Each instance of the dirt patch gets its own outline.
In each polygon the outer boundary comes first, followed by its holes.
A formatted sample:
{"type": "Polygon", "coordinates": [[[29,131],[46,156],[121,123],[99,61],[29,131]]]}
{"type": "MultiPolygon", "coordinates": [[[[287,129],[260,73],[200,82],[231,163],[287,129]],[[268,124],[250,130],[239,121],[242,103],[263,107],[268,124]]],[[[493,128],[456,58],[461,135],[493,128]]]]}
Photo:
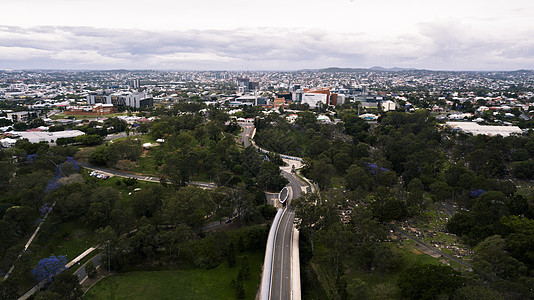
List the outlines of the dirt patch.
{"type": "Polygon", "coordinates": [[[146,157],[150,150],[143,149],[142,154],[141,153],[140,157],[146,157]]]}
{"type": "Polygon", "coordinates": [[[412,252],[418,255],[421,255],[422,253],[422,252],[416,249],[413,249],[412,252]]]}

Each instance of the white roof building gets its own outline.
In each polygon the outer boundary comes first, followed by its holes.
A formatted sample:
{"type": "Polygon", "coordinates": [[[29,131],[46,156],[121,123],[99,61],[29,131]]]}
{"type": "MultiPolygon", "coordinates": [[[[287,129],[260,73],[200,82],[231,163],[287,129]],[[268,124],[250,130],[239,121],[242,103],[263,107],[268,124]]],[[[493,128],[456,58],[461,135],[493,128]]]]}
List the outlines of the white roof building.
{"type": "Polygon", "coordinates": [[[86,134],[84,132],[77,130],[64,130],[66,131],[46,132],[39,132],[35,131],[31,132],[11,132],[12,134],[21,137],[19,138],[24,138],[28,139],[32,143],[38,143],[44,141],[51,143],[56,142],[58,138],[62,138],[75,137],[86,134]]]}
{"type": "Polygon", "coordinates": [[[512,134],[520,134],[523,132],[522,129],[517,126],[500,126],[480,125],[474,122],[447,122],[446,124],[450,127],[454,129],[460,130],[468,133],[472,133],[474,135],[479,135],[479,134],[492,136],[496,135],[500,135],[506,137],[512,134]]]}

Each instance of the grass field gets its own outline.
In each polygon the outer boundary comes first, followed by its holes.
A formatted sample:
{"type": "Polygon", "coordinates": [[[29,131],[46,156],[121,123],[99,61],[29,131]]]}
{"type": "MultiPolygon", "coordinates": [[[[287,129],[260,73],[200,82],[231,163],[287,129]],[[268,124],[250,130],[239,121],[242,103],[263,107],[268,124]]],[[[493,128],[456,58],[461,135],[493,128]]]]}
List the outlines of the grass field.
{"type": "MultiPolygon", "coordinates": [[[[174,270],[140,271],[121,273],[105,278],[87,291],[83,298],[87,300],[96,299],[236,299],[235,290],[231,285],[231,280],[236,279],[243,256],[239,256],[235,267],[231,268],[225,263],[211,270],[200,269],[174,270]]],[[[245,299],[254,299],[260,282],[261,265],[263,261],[263,252],[246,253],[250,268],[250,277],[244,281],[245,299]]]]}

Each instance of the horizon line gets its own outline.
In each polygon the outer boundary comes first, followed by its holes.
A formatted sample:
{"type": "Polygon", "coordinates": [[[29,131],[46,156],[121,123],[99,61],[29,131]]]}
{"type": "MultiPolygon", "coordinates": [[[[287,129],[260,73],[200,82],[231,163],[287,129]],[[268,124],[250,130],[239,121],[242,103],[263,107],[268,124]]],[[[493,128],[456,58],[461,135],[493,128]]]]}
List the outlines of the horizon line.
{"type": "MultiPolygon", "coordinates": [[[[318,68],[296,69],[281,70],[273,69],[261,69],[251,70],[237,69],[233,70],[215,69],[190,69],[156,68],[137,69],[121,68],[93,69],[85,69],[81,68],[77,69],[61,68],[0,68],[0,71],[8,72],[11,71],[71,71],[100,72],[123,71],[133,72],[134,71],[151,71],[184,72],[317,72],[331,69],[352,70],[378,71],[383,72],[423,71],[438,72],[503,72],[534,71],[533,69],[521,69],[499,70],[448,70],[432,69],[403,67],[386,67],[374,66],[372,67],[332,67],[318,68]]],[[[351,71],[343,71],[343,73],[349,72],[351,71]]]]}

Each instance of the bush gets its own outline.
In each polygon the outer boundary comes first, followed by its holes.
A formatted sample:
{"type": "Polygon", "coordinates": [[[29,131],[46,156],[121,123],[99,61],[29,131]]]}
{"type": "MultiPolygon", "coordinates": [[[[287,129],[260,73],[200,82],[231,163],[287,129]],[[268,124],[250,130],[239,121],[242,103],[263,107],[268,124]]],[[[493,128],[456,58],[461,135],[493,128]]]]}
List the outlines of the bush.
{"type": "Polygon", "coordinates": [[[127,186],[131,186],[135,185],[138,181],[138,179],[136,178],[129,177],[127,178],[122,179],[122,182],[127,186]]]}
{"type": "Polygon", "coordinates": [[[425,264],[427,265],[418,265],[404,271],[400,276],[398,280],[398,284],[403,296],[407,299],[435,299],[441,295],[452,295],[457,288],[461,286],[464,281],[459,272],[448,266],[425,264]]]}

